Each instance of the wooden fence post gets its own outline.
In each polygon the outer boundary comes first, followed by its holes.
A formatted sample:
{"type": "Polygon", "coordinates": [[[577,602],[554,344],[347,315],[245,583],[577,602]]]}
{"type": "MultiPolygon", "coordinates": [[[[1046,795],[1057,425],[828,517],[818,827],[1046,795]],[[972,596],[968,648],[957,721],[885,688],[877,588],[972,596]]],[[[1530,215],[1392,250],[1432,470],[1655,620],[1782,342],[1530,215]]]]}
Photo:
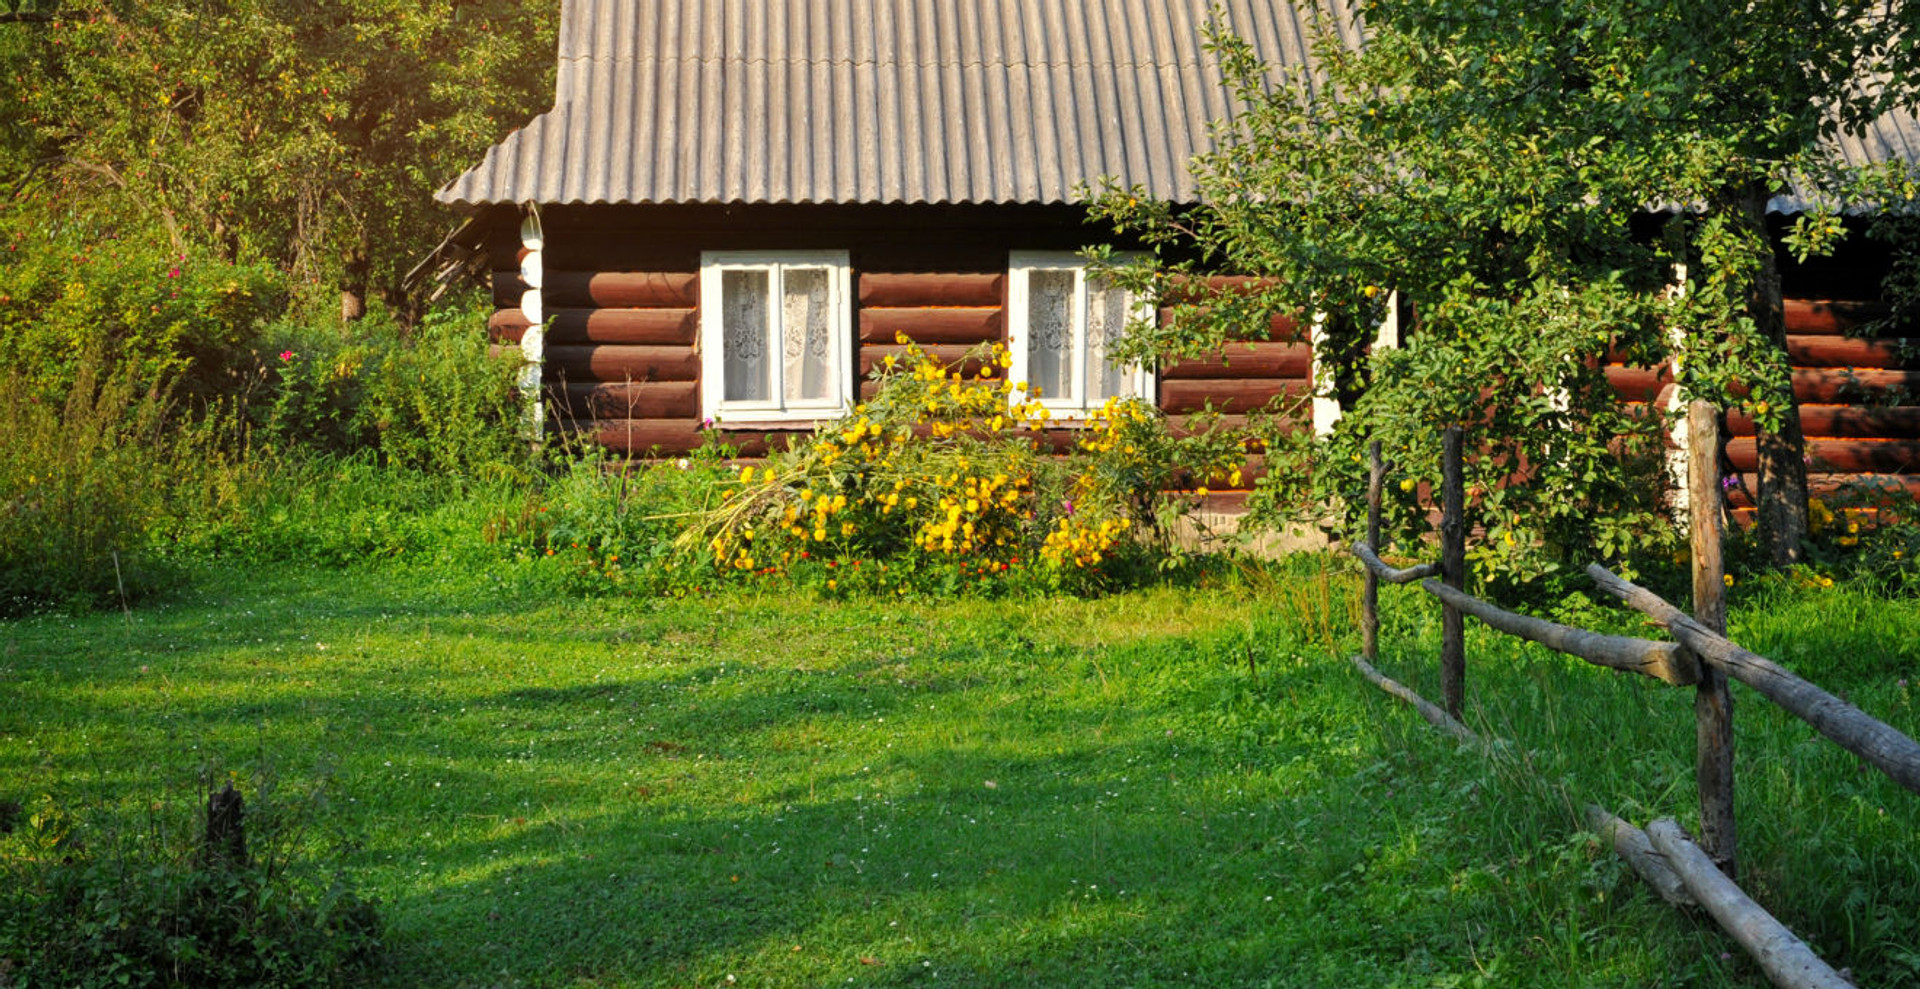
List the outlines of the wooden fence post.
{"type": "MultiPolygon", "coordinates": [[[[1719,430],[1716,410],[1709,402],[1695,398],[1688,406],[1689,510],[1691,525],[1694,620],[1723,636],[1726,630],[1725,575],[1722,541],[1722,495],[1718,465],[1719,430]]],[[[1701,816],[1701,847],[1721,871],[1731,878],[1737,874],[1737,843],[1734,808],[1732,699],[1726,672],[1704,663],[1695,698],[1697,751],[1696,774],[1701,816]]]]}
{"type": "MultiPolygon", "coordinates": [[[[1369,443],[1369,461],[1367,546],[1378,554],[1381,527],[1382,497],[1385,469],[1381,456],[1381,443],[1376,439],[1369,443]]],[[[1379,626],[1378,607],[1379,580],[1373,569],[1364,567],[1361,629],[1362,633],[1362,656],[1370,662],[1378,662],[1377,643],[1379,626]]]]}
{"type": "MultiPolygon", "coordinates": [[[[1458,425],[1446,428],[1443,444],[1443,510],[1441,528],[1443,582],[1458,590],[1464,590],[1465,550],[1465,499],[1463,469],[1462,432],[1458,425]]],[[[1462,717],[1464,698],[1465,656],[1464,649],[1464,616],[1459,608],[1443,604],[1442,683],[1443,706],[1456,720],[1462,717]]]]}

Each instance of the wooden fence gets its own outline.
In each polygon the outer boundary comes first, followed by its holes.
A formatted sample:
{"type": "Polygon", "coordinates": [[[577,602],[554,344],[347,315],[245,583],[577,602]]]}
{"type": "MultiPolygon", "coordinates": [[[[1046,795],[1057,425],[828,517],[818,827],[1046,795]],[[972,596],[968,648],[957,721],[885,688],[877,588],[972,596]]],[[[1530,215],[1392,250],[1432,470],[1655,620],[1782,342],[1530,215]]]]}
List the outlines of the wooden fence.
{"type": "MultiPolygon", "coordinates": [[[[1704,507],[1718,504],[1717,473],[1710,459],[1695,459],[1689,474],[1693,506],[1694,612],[1693,616],[1595,563],[1586,569],[1597,585],[1667,630],[1675,641],[1655,641],[1602,634],[1507,611],[1464,592],[1466,531],[1461,430],[1453,428],[1444,433],[1439,562],[1394,569],[1379,558],[1381,495],[1390,464],[1382,463],[1378,441],[1370,446],[1367,538],[1350,549],[1365,566],[1362,608],[1362,653],[1352,661],[1368,680],[1414,707],[1424,718],[1464,742],[1478,745],[1482,740],[1461,721],[1465,679],[1464,617],[1470,615],[1490,627],[1602,667],[1645,675],[1695,692],[1696,780],[1700,803],[1701,837],[1697,846],[1671,818],[1654,821],[1643,831],[1595,805],[1587,808],[1588,822],[1665,900],[1702,906],[1751,955],[1775,985],[1797,987],[1842,987],[1851,985],[1741,891],[1734,881],[1737,870],[1730,679],[1742,682],[1911,791],[1920,794],[1920,743],[1775,663],[1726,639],[1719,514],[1704,507]],[[1378,596],[1380,583],[1415,584],[1440,601],[1443,610],[1442,705],[1435,705],[1379,671],[1378,662],[1378,596]]],[[[1693,451],[1716,450],[1712,411],[1699,403],[1689,412],[1693,451]]]]}

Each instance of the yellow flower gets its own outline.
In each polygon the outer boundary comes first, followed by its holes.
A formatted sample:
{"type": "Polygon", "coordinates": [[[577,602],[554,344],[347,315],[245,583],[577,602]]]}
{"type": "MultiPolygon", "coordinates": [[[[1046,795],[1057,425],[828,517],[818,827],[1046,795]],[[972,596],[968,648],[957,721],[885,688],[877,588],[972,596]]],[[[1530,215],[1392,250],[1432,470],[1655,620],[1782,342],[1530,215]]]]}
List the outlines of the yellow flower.
{"type": "Polygon", "coordinates": [[[1408,478],[1401,481],[1399,486],[1402,492],[1412,492],[1416,485],[1414,479],[1408,478]]]}
{"type": "Polygon", "coordinates": [[[1732,587],[1735,583],[1735,577],[1731,574],[1726,574],[1723,578],[1724,582],[1727,587],[1732,587]]]}

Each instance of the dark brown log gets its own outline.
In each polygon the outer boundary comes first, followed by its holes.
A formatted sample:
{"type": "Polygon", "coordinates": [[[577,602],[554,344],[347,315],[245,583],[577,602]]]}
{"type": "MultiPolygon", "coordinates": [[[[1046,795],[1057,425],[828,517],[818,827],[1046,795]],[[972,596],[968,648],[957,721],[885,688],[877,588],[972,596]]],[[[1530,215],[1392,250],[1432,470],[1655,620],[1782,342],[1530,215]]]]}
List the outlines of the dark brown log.
{"type": "Polygon", "coordinates": [[[1382,458],[1380,440],[1374,439],[1368,443],[1368,457],[1369,476],[1367,494],[1368,516],[1366,542],[1354,547],[1354,553],[1367,563],[1363,578],[1362,621],[1362,656],[1369,662],[1377,662],[1379,625],[1378,606],[1379,574],[1374,566],[1379,562],[1371,547],[1379,543],[1382,511],[1382,490],[1387,467],[1382,458]]]}
{"type": "Polygon", "coordinates": [[[1693,906],[1695,902],[1678,876],[1660,853],[1654,848],[1645,832],[1595,804],[1588,804],[1584,810],[1589,827],[1611,846],[1655,891],[1664,900],[1678,906],[1693,906]]]}
{"type": "Polygon", "coordinates": [[[1689,895],[1756,961],[1771,982],[1783,989],[1853,989],[1852,984],[1815,955],[1809,947],[1742,892],[1733,881],[1716,869],[1706,853],[1689,840],[1681,826],[1669,818],[1653,821],[1645,831],[1651,843],[1682,882],[1689,895]]]}
{"type": "Polygon", "coordinates": [[[1194,511],[1218,514],[1240,514],[1245,513],[1249,492],[1244,490],[1219,491],[1215,490],[1199,498],[1194,511]]]}
{"type": "Polygon", "coordinates": [[[1175,303],[1188,303],[1202,300],[1213,294],[1223,292],[1248,293],[1260,291],[1278,284],[1276,279],[1259,276],[1210,276],[1203,278],[1181,278],[1176,281],[1167,296],[1167,301],[1175,303]]]}
{"type": "MultiPolygon", "coordinates": [[[[1920,406],[1862,407],[1843,405],[1802,405],[1800,410],[1802,429],[1808,438],[1920,439],[1920,406]]],[[[1751,437],[1756,433],[1754,420],[1747,412],[1730,410],[1727,417],[1729,434],[1738,437],[1751,437]]]]}
{"type": "Polygon", "coordinates": [[[1796,400],[1809,403],[1853,403],[1883,401],[1892,392],[1899,404],[1909,404],[1920,398],[1920,371],[1878,369],[1820,368],[1794,368],[1792,378],[1796,400]]]}
{"type": "MultiPolygon", "coordinates": [[[[1267,318],[1265,338],[1258,338],[1258,334],[1251,334],[1256,339],[1248,339],[1248,335],[1230,331],[1226,338],[1233,342],[1228,345],[1227,352],[1230,357],[1236,355],[1242,343],[1261,343],[1277,345],[1306,345],[1306,324],[1294,316],[1284,315],[1274,315],[1267,318]]],[[[1156,317],[1160,325],[1166,325],[1174,319],[1176,310],[1172,307],[1163,307],[1157,311],[1156,317]]]]}
{"type": "Polygon", "coordinates": [[[918,307],[957,306],[998,308],[1004,303],[1005,275],[995,273],[904,273],[862,272],[858,281],[858,298],[860,307],[918,307]]]}
{"type": "MultiPolygon", "coordinates": [[[[1446,584],[1456,590],[1464,591],[1466,529],[1462,430],[1457,426],[1446,428],[1443,439],[1443,511],[1441,524],[1442,572],[1446,584]]],[[[1463,613],[1457,606],[1443,604],[1442,679],[1444,704],[1449,714],[1458,719],[1463,711],[1465,666],[1463,613]]]]}
{"type": "MultiPolygon", "coordinates": [[[[1816,439],[1806,441],[1806,455],[1811,461],[1810,471],[1859,474],[1878,473],[1898,474],[1920,472],[1920,440],[1863,440],[1816,439]]],[[[1750,473],[1757,469],[1758,458],[1755,440],[1750,437],[1729,440],[1726,451],[1729,462],[1739,472],[1750,473]]]]}
{"type": "Polygon", "coordinates": [[[1369,576],[1391,584],[1402,585],[1440,575],[1443,569],[1439,563],[1420,564],[1409,568],[1393,568],[1380,559],[1369,543],[1362,542],[1354,544],[1351,550],[1354,556],[1362,561],[1369,576]]]}
{"type": "Polygon", "coordinates": [[[1905,735],[1771,661],[1738,646],[1705,627],[1653,593],[1624,580],[1595,563],[1586,570],[1602,589],[1651,617],[1705,663],[1722,670],[1795,715],[1838,744],[1885,772],[1888,776],[1910,790],[1920,794],[1920,745],[1905,735]]]}
{"type": "Polygon", "coordinates": [[[1831,336],[1793,335],[1786,338],[1788,354],[1793,365],[1800,367],[1910,368],[1920,367],[1920,361],[1913,356],[1915,348],[1920,348],[1920,340],[1870,340],[1831,336]]]}
{"type": "MultiPolygon", "coordinates": [[[[706,439],[700,421],[692,419],[600,419],[557,422],[554,427],[577,441],[597,444],[613,452],[636,456],[675,456],[688,453],[700,447],[706,439]]],[[[771,450],[782,449],[811,433],[810,426],[798,425],[793,427],[748,429],[721,429],[722,440],[735,447],[740,457],[762,457],[771,450]]]]}
{"type": "Polygon", "coordinates": [[[585,419],[695,419],[699,417],[698,383],[689,381],[650,381],[565,384],[548,390],[563,417],[585,419]]]}
{"type": "Polygon", "coordinates": [[[1472,745],[1480,745],[1480,738],[1456,718],[1426,700],[1409,688],[1385,676],[1364,658],[1357,655],[1351,657],[1351,661],[1369,681],[1389,694],[1413,707],[1427,721],[1452,735],[1461,742],[1472,745]]]}
{"type": "Polygon", "coordinates": [[[546,379],[577,383],[637,381],[697,381],[701,362],[692,347],[618,345],[548,345],[545,349],[546,379]]]}
{"type": "MultiPolygon", "coordinates": [[[[546,338],[548,343],[587,343],[694,346],[699,322],[693,309],[562,309],[550,312],[546,338]]],[[[495,338],[520,341],[529,324],[522,312],[516,308],[496,311],[488,322],[495,338]]]]}
{"type": "Polygon", "coordinates": [[[243,798],[229,780],[222,789],[210,795],[203,844],[203,856],[210,863],[238,869],[249,867],[250,860],[245,833],[245,807],[243,798]]]}
{"type": "MultiPolygon", "coordinates": [[[[958,344],[923,345],[919,349],[949,372],[958,371],[970,380],[975,379],[979,371],[989,367],[985,361],[966,357],[974,347],[958,344]]],[[[904,367],[909,347],[890,344],[881,345],[869,344],[859,348],[859,368],[862,378],[870,377],[876,369],[883,366],[887,357],[892,356],[900,367],[904,367]]],[[[995,377],[1000,376],[1001,369],[992,367],[995,377]]]]}
{"type": "MultiPolygon", "coordinates": [[[[698,275],[694,272],[636,272],[547,270],[543,277],[542,302],[550,308],[695,308],[698,304],[698,275]]],[[[494,295],[497,306],[517,305],[524,291],[529,287],[516,271],[496,271],[494,275],[494,295]]]]}
{"type": "MultiPolygon", "coordinates": [[[[1719,471],[1719,434],[1717,409],[1707,401],[1695,399],[1688,406],[1688,481],[1694,619],[1717,633],[1725,632],[1725,571],[1723,553],[1723,502],[1719,471]]],[[[1715,864],[1730,876],[1737,871],[1737,831],[1734,813],[1734,793],[1732,700],[1725,672],[1709,667],[1702,671],[1695,694],[1696,734],[1696,784],[1700,806],[1703,841],[1715,864]]]]}
{"type": "Polygon", "coordinates": [[[1421,588],[1447,605],[1474,616],[1493,629],[1522,638],[1603,667],[1638,673],[1678,686],[1693,685],[1701,680],[1700,664],[1678,644],[1600,634],[1506,611],[1431,578],[1422,581],[1421,588]]]}
{"type": "Polygon", "coordinates": [[[972,345],[1001,340],[1005,335],[1003,312],[999,307],[987,308],[862,308],[858,314],[859,338],[863,343],[893,345],[901,334],[921,345],[972,345]]]}
{"type": "Polygon", "coordinates": [[[1789,333],[1797,335],[1846,335],[1872,321],[1885,317],[1889,311],[1885,303],[1848,300],[1783,299],[1783,307],[1786,326],[1789,333]]]}
{"type": "MultiPolygon", "coordinates": [[[[1875,489],[1892,496],[1904,492],[1905,496],[1920,498],[1920,474],[1818,474],[1810,478],[1810,493],[1817,497],[1832,497],[1843,491],[1862,497],[1870,497],[1875,489]]],[[[1729,502],[1737,511],[1753,507],[1747,495],[1758,482],[1752,474],[1741,474],[1741,484],[1729,490],[1729,502]]]]}
{"type": "Polygon", "coordinates": [[[1303,378],[1269,379],[1164,380],[1159,383],[1159,406],[1170,415],[1188,415],[1208,410],[1224,413],[1246,413],[1258,411],[1278,411],[1292,405],[1311,392],[1310,383],[1303,378]]]}
{"type": "Polygon", "coordinates": [[[1159,370],[1159,377],[1164,380],[1266,378],[1307,379],[1311,373],[1312,349],[1309,344],[1280,342],[1229,343],[1219,354],[1205,358],[1190,358],[1171,363],[1159,370]]]}
{"type": "Polygon", "coordinates": [[[1627,401],[1648,402],[1656,400],[1664,386],[1671,382],[1670,372],[1666,369],[1649,369],[1609,365],[1603,371],[1609,383],[1618,394],[1627,401]]]}

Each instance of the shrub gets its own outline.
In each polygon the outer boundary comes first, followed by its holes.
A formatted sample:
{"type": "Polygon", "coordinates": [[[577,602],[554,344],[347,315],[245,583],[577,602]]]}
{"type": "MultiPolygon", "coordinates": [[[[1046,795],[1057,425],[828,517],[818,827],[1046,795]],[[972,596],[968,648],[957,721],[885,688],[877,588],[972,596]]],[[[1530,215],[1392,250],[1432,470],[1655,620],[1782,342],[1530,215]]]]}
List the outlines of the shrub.
{"type": "Polygon", "coordinates": [[[419,326],[405,333],[386,315],[373,314],[342,331],[320,330],[299,324],[280,324],[265,333],[266,349],[253,355],[262,387],[248,397],[261,437],[283,449],[299,448],[341,454],[372,450],[388,465],[470,475],[499,464],[524,462],[527,455],[517,427],[525,403],[515,384],[517,362],[489,358],[482,312],[475,306],[451,302],[429,313],[419,326]]]}
{"type": "Polygon", "coordinates": [[[164,506],[163,476],[167,466],[163,400],[154,392],[138,389],[128,373],[97,381],[95,363],[81,362],[62,405],[42,398],[30,377],[12,369],[0,376],[0,451],[0,615],[10,615],[54,604],[93,604],[121,594],[136,595],[151,585],[142,553],[145,531],[164,506]]]}
{"type": "Polygon", "coordinates": [[[381,921],[375,905],[357,895],[343,880],[296,860],[294,852],[313,811],[297,802],[281,802],[266,789],[244,816],[250,856],[217,855],[203,839],[206,818],[174,813],[159,802],[142,829],[76,818],[50,797],[42,797],[11,835],[0,836],[0,984],[19,987],[103,987],[345,986],[365,982],[381,949],[381,921]]]}
{"type": "Polygon", "coordinates": [[[0,219],[0,241],[5,241],[5,262],[0,264],[0,362],[26,377],[34,395],[56,402],[78,383],[83,361],[92,361],[96,376],[125,375],[138,387],[170,386],[180,398],[206,398],[232,389],[245,366],[248,350],[267,314],[280,309],[285,297],[281,276],[265,265],[232,263],[199,253],[179,253],[158,230],[102,235],[83,224],[47,225],[34,210],[10,212],[13,220],[0,219]]]}
{"type": "MultiPolygon", "coordinates": [[[[1049,412],[1036,400],[1012,402],[1017,387],[995,373],[1010,362],[1003,347],[969,356],[984,365],[973,377],[939,364],[917,348],[879,370],[877,394],[850,414],[757,466],[747,465],[722,490],[719,504],[693,515],[676,542],[691,565],[735,576],[807,575],[872,563],[861,582],[894,591],[1025,577],[1051,587],[1092,587],[1113,576],[1116,562],[1150,545],[1168,549],[1164,524],[1191,504],[1171,487],[1237,472],[1243,458],[1240,438],[1207,425],[1176,438],[1161,414],[1142,402],[1116,400],[1093,412],[1063,457],[1050,455],[1049,412]]],[[[822,578],[827,589],[839,589],[837,574],[822,578]]]]}

